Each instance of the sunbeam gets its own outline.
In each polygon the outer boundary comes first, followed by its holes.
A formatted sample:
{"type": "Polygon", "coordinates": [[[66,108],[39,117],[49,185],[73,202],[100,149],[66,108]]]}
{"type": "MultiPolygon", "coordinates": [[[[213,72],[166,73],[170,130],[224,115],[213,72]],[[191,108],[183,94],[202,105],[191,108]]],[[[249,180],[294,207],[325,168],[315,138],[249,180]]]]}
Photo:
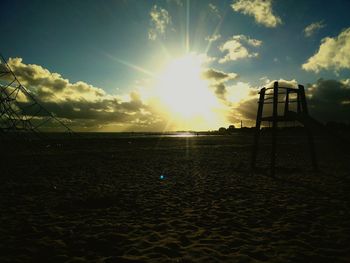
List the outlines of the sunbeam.
{"type": "MultiPolygon", "coordinates": [[[[224,20],[227,13],[229,9],[227,8],[222,16],[219,21],[216,27],[215,28],[214,32],[211,34],[211,38],[212,37],[218,34],[219,33],[224,20]]],[[[208,41],[208,44],[204,52],[205,54],[209,54],[208,53],[211,47],[213,42],[212,41],[208,41]]]]}
{"type": "Polygon", "coordinates": [[[104,55],[110,59],[115,61],[128,67],[137,71],[145,74],[154,78],[157,78],[157,75],[154,73],[146,69],[127,61],[123,60],[105,52],[103,52],[104,55]]]}
{"type": "Polygon", "coordinates": [[[189,53],[190,49],[190,32],[189,34],[190,26],[190,0],[187,0],[186,3],[186,53],[189,53]]]}

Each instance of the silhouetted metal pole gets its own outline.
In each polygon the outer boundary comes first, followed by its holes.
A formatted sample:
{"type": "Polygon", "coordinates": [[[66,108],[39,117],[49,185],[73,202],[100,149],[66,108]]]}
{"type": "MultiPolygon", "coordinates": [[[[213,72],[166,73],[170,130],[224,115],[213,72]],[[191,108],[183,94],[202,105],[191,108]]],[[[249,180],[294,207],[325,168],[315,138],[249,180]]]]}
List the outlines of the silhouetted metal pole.
{"type": "MultiPolygon", "coordinates": [[[[314,140],[312,133],[308,124],[305,122],[304,126],[306,131],[308,140],[310,155],[312,163],[314,170],[318,170],[318,166],[317,162],[315,149],[314,140]]],[[[298,87],[300,94],[301,104],[301,108],[302,112],[301,113],[304,119],[308,114],[308,109],[306,101],[305,90],[303,85],[298,85],[298,87]]]]}
{"type": "Polygon", "coordinates": [[[53,114],[39,103],[31,92],[28,91],[20,82],[17,77],[8,64],[5,58],[0,53],[0,60],[1,68],[0,75],[2,79],[0,83],[0,130],[5,133],[17,132],[20,131],[31,132],[37,134],[41,133],[38,128],[50,122],[55,122],[57,126],[61,128],[72,135],[73,132],[64,122],[53,114]],[[25,102],[19,100],[20,95],[25,97],[25,102]]]}
{"type": "Polygon", "coordinates": [[[278,109],[278,81],[274,82],[273,95],[273,110],[272,133],[272,140],[271,159],[271,174],[274,178],[275,174],[276,152],[277,127],[278,109]]]}
{"type": "Polygon", "coordinates": [[[261,89],[259,93],[260,93],[258,104],[258,109],[256,121],[255,132],[253,148],[252,156],[252,160],[251,167],[255,169],[255,165],[258,151],[258,146],[260,135],[260,129],[262,116],[264,101],[265,93],[266,89],[265,87],[261,89]]]}
{"type": "Polygon", "coordinates": [[[284,112],[284,116],[286,117],[288,113],[289,109],[289,95],[290,89],[286,89],[285,105],[284,112]]]}

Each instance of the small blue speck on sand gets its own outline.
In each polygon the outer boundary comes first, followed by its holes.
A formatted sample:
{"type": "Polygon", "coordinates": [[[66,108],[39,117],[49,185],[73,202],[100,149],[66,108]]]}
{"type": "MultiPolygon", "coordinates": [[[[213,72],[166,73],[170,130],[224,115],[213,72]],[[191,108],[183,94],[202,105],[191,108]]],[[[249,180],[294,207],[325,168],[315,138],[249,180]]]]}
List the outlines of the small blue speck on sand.
{"type": "Polygon", "coordinates": [[[163,175],[160,175],[160,179],[163,180],[167,178],[163,175]]]}

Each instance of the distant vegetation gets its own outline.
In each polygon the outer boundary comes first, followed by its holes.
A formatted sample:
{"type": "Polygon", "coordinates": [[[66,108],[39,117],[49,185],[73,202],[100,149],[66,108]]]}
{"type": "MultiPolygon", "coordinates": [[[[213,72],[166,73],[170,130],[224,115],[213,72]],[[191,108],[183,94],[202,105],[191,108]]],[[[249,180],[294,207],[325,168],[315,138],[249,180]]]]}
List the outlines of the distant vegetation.
{"type": "Polygon", "coordinates": [[[233,133],[236,129],[237,128],[233,125],[231,125],[227,128],[223,127],[221,127],[218,129],[218,133],[225,134],[229,133],[233,133]]]}
{"type": "MultiPolygon", "coordinates": [[[[350,132],[350,122],[348,123],[331,121],[326,123],[325,122],[325,127],[328,131],[332,131],[339,134],[344,134],[350,132]]],[[[245,127],[237,128],[233,125],[231,125],[227,127],[229,128],[221,127],[215,131],[207,132],[210,134],[217,134],[224,135],[237,133],[244,132],[249,132],[253,131],[256,127],[245,127]]],[[[279,124],[281,125],[277,129],[282,130],[289,132],[297,133],[298,131],[302,132],[304,127],[296,123],[295,125],[291,126],[284,126],[284,124],[279,124]]],[[[263,130],[267,132],[272,128],[264,126],[266,127],[262,127],[262,131],[263,130]]]]}

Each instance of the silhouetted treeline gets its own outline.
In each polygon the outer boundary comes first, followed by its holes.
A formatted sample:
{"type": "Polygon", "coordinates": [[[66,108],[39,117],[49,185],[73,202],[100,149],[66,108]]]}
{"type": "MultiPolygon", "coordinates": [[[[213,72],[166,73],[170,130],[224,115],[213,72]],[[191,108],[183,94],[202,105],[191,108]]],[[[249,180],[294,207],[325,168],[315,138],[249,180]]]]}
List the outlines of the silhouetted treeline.
{"type": "MultiPolygon", "coordinates": [[[[326,128],[325,130],[331,131],[336,134],[343,135],[349,134],[350,136],[350,121],[349,123],[330,121],[331,122],[327,122],[324,126],[326,128]]],[[[254,127],[247,128],[249,127],[236,128],[233,124],[228,127],[229,128],[221,127],[216,131],[211,131],[206,133],[211,134],[213,134],[226,135],[238,133],[251,133],[256,128],[254,127]]],[[[282,125],[278,127],[278,130],[284,133],[289,133],[297,135],[299,133],[304,135],[305,129],[303,126],[297,123],[293,123],[286,126],[283,123],[282,125]]],[[[261,128],[263,132],[269,133],[271,131],[271,127],[267,126],[261,128]]]]}

